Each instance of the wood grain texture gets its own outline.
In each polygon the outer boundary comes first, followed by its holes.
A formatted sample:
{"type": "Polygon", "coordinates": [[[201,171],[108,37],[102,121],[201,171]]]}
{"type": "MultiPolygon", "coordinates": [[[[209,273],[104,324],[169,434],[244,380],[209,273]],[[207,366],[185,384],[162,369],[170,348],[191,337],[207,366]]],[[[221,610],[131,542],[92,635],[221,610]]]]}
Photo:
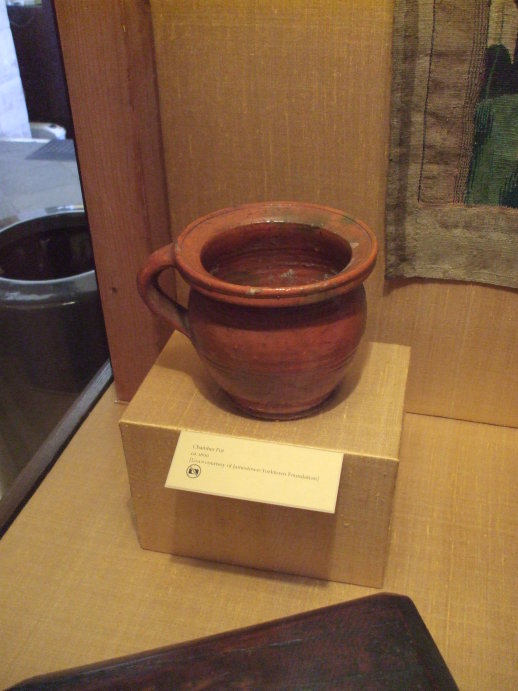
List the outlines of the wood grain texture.
{"type": "MultiPolygon", "coordinates": [[[[0,685],[4,687],[28,677],[186,641],[353,599],[375,592],[371,588],[258,571],[182,558],[141,549],[138,544],[118,423],[123,407],[115,404],[113,387],[103,397],[33,497],[0,542],[0,628],[3,632],[0,685]]],[[[413,600],[461,689],[516,689],[518,685],[518,597],[516,588],[518,495],[517,486],[518,430],[409,414],[405,418],[394,509],[391,547],[385,579],[385,590],[409,596],[413,600]]]]}
{"type": "Polygon", "coordinates": [[[107,663],[26,680],[12,689],[80,689],[93,691],[100,688],[132,691],[137,688],[170,689],[186,690],[196,688],[292,689],[333,688],[348,689],[387,688],[437,689],[455,691],[457,687],[442,658],[412,602],[408,598],[390,594],[379,594],[209,638],[107,663]]]}
{"type": "Polygon", "coordinates": [[[55,6],[74,122],[79,166],[92,240],[113,370],[119,398],[129,400],[166,340],[170,329],[152,318],[138,296],[136,289],[136,274],[151,250],[169,241],[167,200],[162,160],[150,11],[145,0],[102,0],[71,2],[56,0],[55,6]]]}

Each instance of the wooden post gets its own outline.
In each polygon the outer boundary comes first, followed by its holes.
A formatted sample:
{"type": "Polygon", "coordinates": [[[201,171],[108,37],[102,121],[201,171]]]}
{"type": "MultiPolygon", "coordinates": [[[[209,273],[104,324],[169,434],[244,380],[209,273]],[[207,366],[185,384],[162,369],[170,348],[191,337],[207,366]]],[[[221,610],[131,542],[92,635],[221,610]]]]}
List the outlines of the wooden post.
{"type": "Polygon", "coordinates": [[[148,3],[143,0],[101,0],[74,2],[54,0],[74,124],[79,167],[95,257],[98,280],[118,397],[122,400],[130,399],[167,339],[170,329],[151,315],[138,296],[135,278],[137,271],[152,250],[170,241],[167,195],[161,148],[161,136],[154,63],[154,54],[151,19],[148,3]]]}

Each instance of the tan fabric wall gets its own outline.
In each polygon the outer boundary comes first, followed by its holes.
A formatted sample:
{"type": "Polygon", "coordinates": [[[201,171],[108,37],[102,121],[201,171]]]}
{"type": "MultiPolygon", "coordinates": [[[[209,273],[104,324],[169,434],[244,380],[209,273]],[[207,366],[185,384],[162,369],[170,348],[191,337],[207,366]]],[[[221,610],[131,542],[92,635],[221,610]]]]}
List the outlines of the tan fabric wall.
{"type": "MultiPolygon", "coordinates": [[[[152,7],[165,158],[173,235],[200,214],[231,204],[267,198],[290,198],[322,203],[341,208],[369,223],[383,241],[390,90],[392,2],[288,2],[179,2],[152,0],[152,7]]],[[[481,286],[424,281],[384,283],[382,256],[375,276],[369,281],[369,338],[411,345],[412,363],[407,400],[409,411],[514,425],[518,424],[518,354],[516,330],[518,299],[516,292],[481,286]]]]}
{"type": "MultiPolygon", "coordinates": [[[[172,237],[199,215],[231,204],[270,198],[299,199],[339,207],[370,224],[383,244],[389,122],[392,0],[298,1],[227,0],[223,1],[151,0],[150,9],[143,1],[72,3],[56,0],[69,82],[82,84],[71,96],[88,209],[99,207],[96,191],[99,166],[114,167],[114,160],[127,161],[124,140],[111,146],[109,158],[99,148],[96,160],[87,153],[93,147],[83,134],[92,129],[92,104],[88,102],[89,89],[105,94],[104,117],[125,124],[130,116],[134,135],[141,147],[148,135],[154,146],[159,133],[147,103],[112,98],[109,80],[153,85],[156,76],[162,135],[162,145],[172,237]],[[143,43],[156,53],[156,75],[150,70],[150,61],[130,60],[135,26],[146,35],[143,43]],[[100,53],[85,45],[86,26],[101,21],[106,37],[100,53]],[[113,60],[118,69],[98,80],[102,60],[113,60]],[[153,35],[141,19],[150,10],[153,35]]],[[[386,283],[383,278],[383,255],[374,274],[368,281],[369,315],[368,338],[412,346],[412,356],[406,409],[416,412],[518,427],[518,355],[517,338],[518,296],[514,291],[483,286],[425,281],[386,283]]],[[[141,312],[130,280],[125,291],[108,292],[104,307],[109,319],[141,312]]],[[[133,260],[143,259],[146,248],[161,244],[154,225],[141,214],[140,245],[133,260]]],[[[135,342],[131,324],[126,337],[118,332],[111,340],[112,351],[133,343],[133,362],[138,364],[145,337],[140,330],[135,342]]],[[[118,391],[131,391],[129,362],[117,373],[118,391]]],[[[141,176],[134,174],[135,187],[156,191],[153,175],[141,176]]],[[[103,183],[121,189],[116,175],[103,183]]],[[[111,232],[101,220],[95,234],[111,232]]],[[[157,205],[151,195],[145,198],[152,211],[157,205]]],[[[100,126],[97,145],[107,136],[100,126]]],[[[135,269],[129,263],[119,270],[129,273],[135,269]]],[[[119,242],[127,230],[118,227],[119,242]]],[[[107,278],[101,269],[101,287],[107,278]]]]}

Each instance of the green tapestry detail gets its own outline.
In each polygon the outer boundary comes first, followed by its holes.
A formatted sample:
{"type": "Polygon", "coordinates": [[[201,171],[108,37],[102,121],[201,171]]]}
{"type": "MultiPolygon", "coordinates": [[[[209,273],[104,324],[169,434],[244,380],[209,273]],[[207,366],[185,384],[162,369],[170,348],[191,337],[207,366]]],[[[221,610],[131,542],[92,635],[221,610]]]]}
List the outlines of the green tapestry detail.
{"type": "Polygon", "coordinates": [[[518,208],[518,63],[515,50],[514,61],[505,45],[498,44],[489,46],[486,53],[484,80],[475,114],[475,131],[472,157],[466,191],[465,202],[469,204],[497,205],[518,208]]]}
{"type": "Polygon", "coordinates": [[[518,208],[518,94],[511,94],[483,100],[477,106],[475,117],[475,135],[472,159],[466,194],[466,204],[477,204],[500,205],[518,208]]]}

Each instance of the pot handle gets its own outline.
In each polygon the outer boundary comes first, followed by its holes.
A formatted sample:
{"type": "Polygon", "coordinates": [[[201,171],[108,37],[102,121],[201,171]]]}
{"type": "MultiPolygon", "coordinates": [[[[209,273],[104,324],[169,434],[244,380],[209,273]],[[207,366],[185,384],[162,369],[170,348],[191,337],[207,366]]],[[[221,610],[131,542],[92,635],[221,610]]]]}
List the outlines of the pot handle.
{"type": "Polygon", "coordinates": [[[169,297],[161,288],[158,281],[160,274],[167,268],[176,268],[174,247],[172,243],[153,252],[137,276],[137,284],[140,295],[147,306],[153,313],[164,318],[176,329],[191,339],[191,334],[188,316],[188,310],[169,297]]]}

